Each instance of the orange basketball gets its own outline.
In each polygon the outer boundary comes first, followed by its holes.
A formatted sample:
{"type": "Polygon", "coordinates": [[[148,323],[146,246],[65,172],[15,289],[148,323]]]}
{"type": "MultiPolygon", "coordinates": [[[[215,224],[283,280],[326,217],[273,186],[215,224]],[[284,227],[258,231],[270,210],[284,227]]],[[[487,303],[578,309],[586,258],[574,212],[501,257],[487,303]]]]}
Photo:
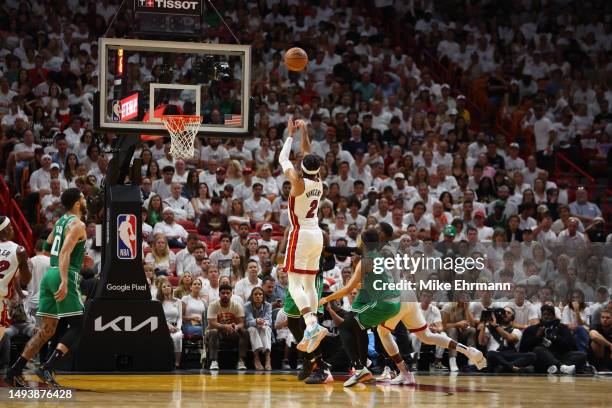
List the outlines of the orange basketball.
{"type": "Polygon", "coordinates": [[[306,66],[308,62],[308,57],[305,51],[299,47],[295,47],[290,49],[285,53],[284,60],[285,64],[290,71],[302,71],[306,66]]]}

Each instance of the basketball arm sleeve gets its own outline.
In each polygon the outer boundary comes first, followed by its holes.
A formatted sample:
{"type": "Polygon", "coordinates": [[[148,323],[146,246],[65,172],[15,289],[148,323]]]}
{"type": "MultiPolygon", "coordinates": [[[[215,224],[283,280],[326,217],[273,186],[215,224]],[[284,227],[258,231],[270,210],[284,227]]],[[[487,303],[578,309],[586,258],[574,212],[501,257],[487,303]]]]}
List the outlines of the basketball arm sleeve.
{"type": "Polygon", "coordinates": [[[288,170],[293,169],[293,165],[289,159],[293,138],[289,136],[284,143],[279,155],[279,162],[284,173],[288,170]]]}

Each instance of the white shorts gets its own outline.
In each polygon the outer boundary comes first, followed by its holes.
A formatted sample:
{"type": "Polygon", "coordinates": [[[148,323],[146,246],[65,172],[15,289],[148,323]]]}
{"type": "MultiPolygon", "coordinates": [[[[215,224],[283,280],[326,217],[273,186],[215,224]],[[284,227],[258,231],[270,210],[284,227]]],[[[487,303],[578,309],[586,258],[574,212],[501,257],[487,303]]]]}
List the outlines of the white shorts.
{"type": "Polygon", "coordinates": [[[323,246],[323,235],[320,228],[305,228],[299,227],[292,227],[288,236],[288,244],[285,259],[285,271],[303,274],[317,274],[319,271],[320,258],[323,246]]]}
{"type": "Polygon", "coordinates": [[[393,331],[399,322],[403,322],[407,330],[412,333],[421,331],[427,329],[427,323],[421,310],[419,302],[401,302],[400,310],[397,315],[385,321],[382,325],[384,327],[391,331],[393,331]]]}

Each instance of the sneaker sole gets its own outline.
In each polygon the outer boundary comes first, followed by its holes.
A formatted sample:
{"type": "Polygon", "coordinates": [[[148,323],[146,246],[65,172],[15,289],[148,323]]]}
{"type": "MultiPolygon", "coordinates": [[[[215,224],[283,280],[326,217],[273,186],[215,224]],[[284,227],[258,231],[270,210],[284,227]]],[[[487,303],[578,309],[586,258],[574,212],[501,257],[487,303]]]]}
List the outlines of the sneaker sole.
{"type": "Polygon", "coordinates": [[[374,376],[370,373],[369,373],[365,375],[364,376],[357,379],[353,379],[353,377],[349,378],[349,380],[345,381],[343,385],[345,387],[351,387],[359,383],[364,383],[372,380],[374,376]]]}
{"type": "Polygon", "coordinates": [[[46,379],[45,378],[38,369],[37,371],[36,369],[35,374],[36,376],[42,380],[45,384],[54,389],[58,389],[62,387],[55,381],[50,381],[46,379]]]}
{"type": "Polygon", "coordinates": [[[327,336],[328,332],[326,329],[324,330],[320,330],[313,339],[312,338],[308,344],[306,351],[307,353],[311,353],[315,350],[317,349],[323,339],[327,336]]]}
{"type": "Polygon", "coordinates": [[[298,343],[296,347],[299,351],[306,352],[307,348],[307,342],[303,340],[299,343],[298,343]]]}

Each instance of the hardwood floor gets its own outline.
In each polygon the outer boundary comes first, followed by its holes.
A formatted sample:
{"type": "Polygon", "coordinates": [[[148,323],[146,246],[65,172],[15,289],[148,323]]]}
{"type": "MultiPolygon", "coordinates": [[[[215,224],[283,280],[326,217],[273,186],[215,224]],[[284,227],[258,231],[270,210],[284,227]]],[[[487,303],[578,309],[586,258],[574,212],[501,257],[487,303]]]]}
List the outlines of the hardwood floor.
{"type": "MultiPolygon", "coordinates": [[[[57,375],[58,382],[74,391],[74,398],[69,402],[56,399],[23,400],[11,399],[8,388],[0,388],[0,407],[72,407],[76,408],[115,407],[143,408],[160,407],[215,406],[219,408],[255,407],[259,408],[274,407],[349,407],[409,406],[482,407],[504,406],[521,407],[612,407],[612,378],[584,377],[510,376],[475,376],[421,375],[417,377],[419,384],[415,387],[400,387],[383,384],[360,384],[352,388],[343,388],[342,382],[345,378],[337,377],[333,384],[321,385],[307,385],[297,381],[293,375],[284,374],[222,373],[216,374],[178,373],[151,375],[83,374],[57,375]]],[[[32,386],[36,386],[36,376],[27,376],[32,386]]]]}

